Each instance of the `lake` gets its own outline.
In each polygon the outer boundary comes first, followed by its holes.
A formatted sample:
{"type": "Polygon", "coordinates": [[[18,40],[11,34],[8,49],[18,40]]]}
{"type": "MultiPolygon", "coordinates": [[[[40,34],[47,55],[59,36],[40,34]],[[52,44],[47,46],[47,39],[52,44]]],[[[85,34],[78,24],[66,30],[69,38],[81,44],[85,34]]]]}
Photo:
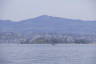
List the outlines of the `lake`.
{"type": "Polygon", "coordinates": [[[96,45],[86,44],[63,44],[53,45],[55,46],[48,44],[21,44],[23,45],[19,44],[0,44],[0,64],[96,64],[96,45]]]}

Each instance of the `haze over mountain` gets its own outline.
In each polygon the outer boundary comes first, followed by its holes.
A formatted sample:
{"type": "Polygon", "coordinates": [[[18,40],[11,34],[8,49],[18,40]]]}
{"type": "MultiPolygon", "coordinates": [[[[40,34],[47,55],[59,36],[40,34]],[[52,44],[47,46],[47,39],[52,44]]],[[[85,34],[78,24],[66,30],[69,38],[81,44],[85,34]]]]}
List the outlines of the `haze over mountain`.
{"type": "Polygon", "coordinates": [[[54,17],[46,15],[43,15],[35,18],[23,20],[18,22],[14,22],[9,20],[0,20],[0,32],[17,32],[24,33],[28,34],[26,33],[37,32],[45,32],[60,33],[76,33],[85,34],[89,34],[96,33],[96,29],[95,31],[96,25],[96,21],[91,21],[83,20],[69,19],[64,18],[54,17]]]}

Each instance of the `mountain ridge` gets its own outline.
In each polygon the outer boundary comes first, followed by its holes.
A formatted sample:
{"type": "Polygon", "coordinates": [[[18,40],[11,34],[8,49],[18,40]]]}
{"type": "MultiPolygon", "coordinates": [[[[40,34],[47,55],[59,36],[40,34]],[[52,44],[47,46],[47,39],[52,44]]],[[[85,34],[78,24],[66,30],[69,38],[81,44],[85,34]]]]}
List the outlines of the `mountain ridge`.
{"type": "Polygon", "coordinates": [[[2,20],[0,20],[0,32],[16,32],[23,33],[38,32],[51,32],[56,33],[54,32],[65,33],[80,33],[81,34],[82,33],[87,34],[85,33],[90,33],[90,34],[94,32],[95,33],[96,33],[96,29],[95,31],[96,26],[96,22],[94,21],[86,21],[82,20],[84,21],[80,20],[68,19],[64,18],[56,17],[45,15],[40,15],[42,16],[37,16],[39,17],[29,19],[16,22],[7,20],[6,21],[2,20]]]}
{"type": "Polygon", "coordinates": [[[83,21],[96,21],[96,20],[88,20],[76,19],[68,18],[58,17],[46,15],[42,15],[32,18],[22,20],[18,21],[7,20],[1,19],[0,20],[0,21],[4,21],[13,22],[22,22],[23,21],[36,19],[41,18],[56,18],[61,19],[72,20],[76,20],[80,21],[78,20],[83,21]]]}

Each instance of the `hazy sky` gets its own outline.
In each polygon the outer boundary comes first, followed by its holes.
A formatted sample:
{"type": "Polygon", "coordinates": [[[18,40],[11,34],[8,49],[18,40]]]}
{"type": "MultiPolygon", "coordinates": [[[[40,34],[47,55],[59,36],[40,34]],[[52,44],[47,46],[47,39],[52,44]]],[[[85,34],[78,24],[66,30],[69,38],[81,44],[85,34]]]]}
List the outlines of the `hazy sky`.
{"type": "Polygon", "coordinates": [[[92,20],[96,20],[96,11],[95,13],[96,9],[96,7],[95,3],[96,5],[96,0],[0,0],[0,19],[7,19],[14,20],[19,21],[17,20],[22,20],[30,18],[33,18],[41,15],[45,15],[54,16],[68,18],[77,19],[92,20]]]}

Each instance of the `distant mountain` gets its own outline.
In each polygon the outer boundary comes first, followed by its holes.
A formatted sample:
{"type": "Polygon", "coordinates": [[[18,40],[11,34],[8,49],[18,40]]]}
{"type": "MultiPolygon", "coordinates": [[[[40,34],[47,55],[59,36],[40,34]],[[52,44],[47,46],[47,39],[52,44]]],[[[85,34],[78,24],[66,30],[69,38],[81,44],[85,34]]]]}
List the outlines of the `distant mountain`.
{"type": "Polygon", "coordinates": [[[42,32],[48,32],[52,33],[50,32],[55,33],[76,33],[85,34],[89,34],[96,33],[96,21],[88,21],[80,20],[68,19],[64,18],[54,17],[46,15],[44,15],[31,19],[23,20],[19,22],[16,22],[8,20],[0,20],[0,32],[17,32],[27,34],[33,32],[39,32],[37,33],[42,32]]]}

